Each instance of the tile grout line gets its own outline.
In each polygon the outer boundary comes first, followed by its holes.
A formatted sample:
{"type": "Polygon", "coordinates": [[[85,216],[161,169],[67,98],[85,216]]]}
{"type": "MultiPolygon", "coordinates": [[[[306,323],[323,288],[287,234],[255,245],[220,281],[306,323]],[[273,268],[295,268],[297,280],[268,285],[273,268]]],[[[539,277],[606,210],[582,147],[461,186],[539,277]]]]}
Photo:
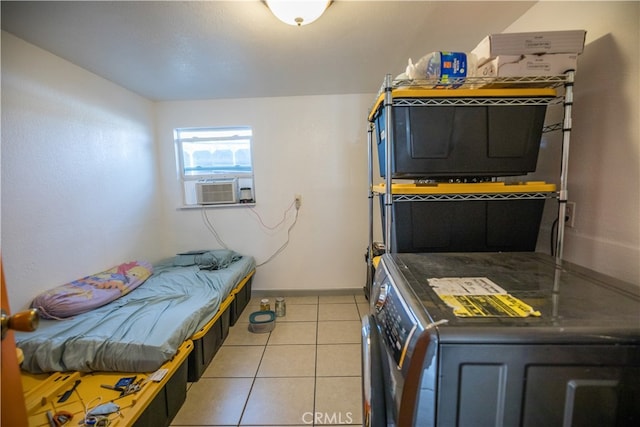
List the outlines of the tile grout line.
{"type": "Polygon", "coordinates": [[[317,382],[318,360],[318,342],[319,328],[320,306],[320,297],[318,297],[318,304],[316,312],[316,321],[315,344],[315,353],[314,376],[313,398],[312,417],[312,425],[315,427],[315,420],[317,393],[317,382]]]}
{"type": "MultiPolygon", "coordinates": [[[[271,343],[272,335],[271,331],[268,335],[266,342],[254,347],[263,347],[254,374],[244,377],[251,381],[237,422],[236,427],[249,427],[251,424],[243,424],[243,420],[244,416],[250,414],[247,412],[249,408],[248,402],[253,392],[257,390],[257,379],[283,378],[279,376],[269,377],[259,377],[259,372],[262,365],[267,361],[266,354],[267,346],[290,345],[307,345],[308,339],[304,336],[299,336],[300,341],[293,341],[289,343],[275,344],[277,343],[271,343]]],[[[303,419],[301,423],[310,426],[320,427],[322,423],[316,423],[316,411],[322,407],[317,405],[317,400],[319,396],[318,390],[319,358],[319,327],[322,322],[326,322],[319,319],[324,316],[320,313],[321,306],[326,304],[335,305],[340,303],[333,301],[325,301],[321,303],[320,298],[318,298],[315,304],[291,304],[294,305],[316,305],[316,315],[314,320],[300,320],[291,322],[314,322],[316,326],[315,332],[314,351],[313,390],[312,394],[313,404],[312,402],[313,418],[311,422],[305,423],[303,419]]],[[[326,346],[328,352],[334,351],[328,349],[334,346],[345,345],[357,345],[356,341],[347,343],[337,342],[327,342],[321,345],[326,346]]],[[[355,304],[356,314],[360,317],[361,309],[357,300],[357,296],[353,295],[350,302],[341,301],[345,304],[355,304]]],[[[358,374],[348,375],[336,375],[335,371],[328,371],[327,375],[332,378],[359,378],[358,374]]],[[[327,323],[347,321],[352,319],[326,319],[327,323]]],[[[246,346],[245,344],[228,344],[226,346],[242,348],[246,346]]],[[[295,378],[312,378],[310,375],[295,378]]],[[[330,312],[325,312],[324,317],[330,312]]],[[[368,303],[364,300],[363,304],[368,303]]]]}
{"type": "MultiPolygon", "coordinates": [[[[313,413],[313,421],[311,425],[315,427],[315,407],[316,401],[317,369],[317,353],[318,331],[319,305],[319,297],[316,306],[317,306],[315,323],[316,325],[315,331],[314,356],[315,363],[314,364],[314,373],[313,378],[314,382],[313,389],[313,405],[312,409],[313,413]]],[[[248,401],[258,376],[259,371],[265,355],[267,347],[271,338],[271,331],[267,340],[267,341],[264,345],[263,352],[254,377],[252,381],[252,385],[247,396],[238,425],[237,427],[242,427],[241,422],[248,404],[248,401]]],[[[309,345],[307,344],[302,344],[298,343],[292,345],[309,345]]],[[[275,346],[279,344],[271,344],[275,346]]],[[[282,378],[280,377],[272,377],[275,378],[282,378]]]]}
{"type": "Polygon", "coordinates": [[[260,367],[263,361],[269,339],[271,338],[271,333],[270,331],[267,340],[263,346],[262,354],[261,355],[260,360],[256,368],[256,370],[252,379],[251,387],[250,387],[238,421],[237,427],[240,427],[247,408],[249,399],[254,388],[260,367]]]}

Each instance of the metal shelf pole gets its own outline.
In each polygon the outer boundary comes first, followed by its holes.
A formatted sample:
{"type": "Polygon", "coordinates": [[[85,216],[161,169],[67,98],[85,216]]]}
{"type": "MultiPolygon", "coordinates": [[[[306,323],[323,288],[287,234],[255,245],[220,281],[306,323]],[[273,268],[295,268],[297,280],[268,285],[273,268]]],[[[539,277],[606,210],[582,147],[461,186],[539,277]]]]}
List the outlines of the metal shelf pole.
{"type": "Polygon", "coordinates": [[[562,153],[560,177],[560,188],[558,198],[559,205],[558,208],[558,231],[555,254],[556,265],[561,266],[563,257],[565,225],[566,205],[568,198],[567,184],[570,141],[570,136],[572,124],[571,113],[572,115],[573,93],[573,87],[575,72],[569,70],[564,86],[564,116],[562,130],[563,134],[562,145],[562,153]]]}
{"type": "Polygon", "coordinates": [[[392,253],[391,235],[392,209],[392,174],[393,132],[392,109],[393,104],[392,89],[392,74],[387,74],[385,78],[384,87],[385,92],[384,97],[385,127],[385,194],[384,198],[385,216],[384,220],[385,242],[385,253],[392,253]]]}
{"type": "MultiPolygon", "coordinates": [[[[402,88],[415,86],[417,88],[429,87],[438,83],[427,80],[410,80],[394,81],[391,74],[386,75],[377,97],[383,96],[382,109],[385,115],[384,144],[385,189],[384,194],[372,190],[372,170],[370,170],[370,254],[373,254],[373,196],[383,197],[383,229],[386,254],[394,252],[392,242],[393,202],[428,200],[437,201],[451,199],[440,195],[419,196],[415,195],[393,195],[392,187],[393,179],[393,152],[394,128],[392,119],[394,106],[434,106],[535,105],[550,105],[563,100],[564,104],[564,123],[547,127],[544,132],[563,129],[562,161],[559,191],[557,195],[559,201],[558,214],[558,235],[555,245],[556,265],[561,265],[563,255],[565,224],[563,220],[566,214],[569,142],[571,129],[571,111],[573,99],[574,70],[560,76],[546,76],[499,78],[469,78],[460,82],[461,87],[474,87],[481,83],[495,85],[500,88],[515,87],[543,87],[556,88],[564,85],[564,96],[546,97],[520,97],[516,96],[496,97],[489,96],[471,97],[400,97],[394,100],[393,89],[397,87],[402,88]]],[[[483,196],[475,195],[456,195],[469,200],[478,200],[488,198],[492,200],[502,199],[506,196],[488,194],[483,196]]],[[[523,199],[551,198],[549,194],[519,194],[507,196],[523,199]]],[[[369,156],[373,150],[371,141],[369,145],[369,156]]],[[[370,168],[373,161],[370,157],[369,164],[370,168]]]]}
{"type": "Polygon", "coordinates": [[[369,123],[367,134],[368,176],[369,193],[368,197],[369,207],[368,205],[369,214],[369,232],[367,254],[367,264],[366,285],[365,294],[368,300],[370,294],[371,286],[373,281],[372,272],[373,244],[373,201],[374,197],[373,188],[373,138],[372,136],[374,127],[373,123],[369,123]]]}

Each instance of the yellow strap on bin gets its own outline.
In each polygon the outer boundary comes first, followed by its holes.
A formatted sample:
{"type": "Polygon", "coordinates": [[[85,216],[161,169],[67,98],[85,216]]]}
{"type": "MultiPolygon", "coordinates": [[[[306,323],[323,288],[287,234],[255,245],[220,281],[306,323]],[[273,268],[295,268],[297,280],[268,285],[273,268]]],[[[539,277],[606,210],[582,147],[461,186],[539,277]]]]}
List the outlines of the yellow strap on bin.
{"type": "MultiPolygon", "coordinates": [[[[549,88],[521,88],[499,89],[494,88],[480,89],[434,89],[401,87],[392,90],[392,99],[422,98],[520,98],[543,97],[553,98],[557,96],[557,89],[549,88]]],[[[377,99],[368,117],[369,121],[373,121],[378,111],[384,100],[384,92],[377,99]]]]}
{"type": "MultiPolygon", "coordinates": [[[[549,184],[543,181],[532,181],[528,182],[509,183],[501,182],[473,183],[450,183],[416,184],[411,183],[403,184],[392,184],[392,194],[418,195],[439,194],[493,194],[516,193],[539,193],[554,192],[556,188],[555,184],[549,184]]],[[[373,186],[373,192],[382,194],[386,192],[385,184],[381,183],[373,186]]]]}

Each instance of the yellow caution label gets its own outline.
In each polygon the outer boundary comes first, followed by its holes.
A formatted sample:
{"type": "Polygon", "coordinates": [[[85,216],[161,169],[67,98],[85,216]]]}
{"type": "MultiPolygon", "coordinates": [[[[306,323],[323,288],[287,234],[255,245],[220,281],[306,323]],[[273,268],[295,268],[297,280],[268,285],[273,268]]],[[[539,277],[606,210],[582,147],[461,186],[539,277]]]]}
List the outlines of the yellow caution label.
{"type": "Polygon", "coordinates": [[[540,312],[535,310],[524,302],[508,294],[499,294],[495,295],[438,295],[442,300],[453,309],[454,314],[459,317],[517,317],[540,316],[540,312]]]}

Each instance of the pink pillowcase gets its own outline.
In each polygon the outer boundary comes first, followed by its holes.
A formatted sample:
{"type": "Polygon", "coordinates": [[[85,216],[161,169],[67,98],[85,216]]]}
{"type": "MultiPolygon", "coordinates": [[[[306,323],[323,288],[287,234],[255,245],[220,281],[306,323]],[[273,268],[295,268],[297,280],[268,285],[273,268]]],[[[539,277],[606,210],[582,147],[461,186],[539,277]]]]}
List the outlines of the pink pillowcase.
{"type": "Polygon", "coordinates": [[[39,294],[31,303],[31,308],[37,308],[43,318],[60,319],[83,313],[106,304],[130,292],[144,282],[154,272],[151,264],[145,261],[132,261],[117,266],[110,269],[57,287],[39,294]]]}

